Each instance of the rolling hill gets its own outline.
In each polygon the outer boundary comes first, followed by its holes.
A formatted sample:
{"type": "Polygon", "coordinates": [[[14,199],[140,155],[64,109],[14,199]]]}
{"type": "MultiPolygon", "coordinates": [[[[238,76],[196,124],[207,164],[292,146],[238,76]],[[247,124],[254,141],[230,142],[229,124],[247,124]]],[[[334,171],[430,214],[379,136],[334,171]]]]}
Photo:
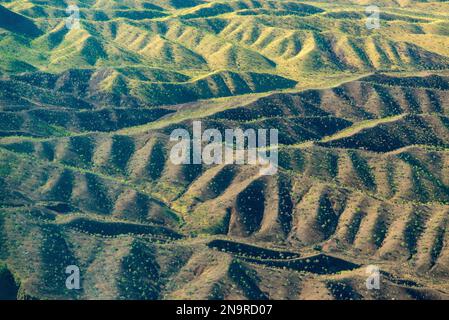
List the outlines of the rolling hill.
{"type": "Polygon", "coordinates": [[[321,1],[231,0],[74,1],[80,8],[80,28],[70,30],[65,27],[65,1],[13,0],[0,3],[0,299],[449,299],[449,48],[449,1],[380,0],[381,29],[367,30],[365,9],[372,1],[356,0],[321,1]],[[256,165],[214,164],[176,165],[169,160],[172,130],[184,128],[190,132],[194,121],[200,120],[204,129],[252,129],[275,128],[279,130],[279,170],[275,176],[261,176],[256,165]],[[82,290],[70,290],[65,287],[65,267],[77,264],[82,274],[82,290]],[[366,289],[366,267],[373,264],[381,268],[381,290],[366,289]]]}

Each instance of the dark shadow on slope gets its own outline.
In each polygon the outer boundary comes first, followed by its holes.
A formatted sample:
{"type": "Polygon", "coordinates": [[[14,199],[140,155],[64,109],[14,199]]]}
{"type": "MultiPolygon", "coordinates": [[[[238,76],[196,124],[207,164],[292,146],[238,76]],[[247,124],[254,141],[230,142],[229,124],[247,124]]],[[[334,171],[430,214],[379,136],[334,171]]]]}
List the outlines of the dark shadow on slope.
{"type": "Polygon", "coordinates": [[[245,261],[258,264],[263,265],[270,267],[290,269],[303,272],[308,272],[318,274],[334,274],[343,271],[353,270],[360,267],[360,265],[338,258],[331,256],[323,254],[318,255],[305,258],[285,260],[262,260],[247,258],[244,259],[245,261]]]}
{"type": "Polygon", "coordinates": [[[0,27],[12,32],[22,35],[34,38],[42,34],[42,32],[38,28],[32,21],[25,17],[19,14],[13,12],[0,5],[0,27]]]}
{"type": "Polygon", "coordinates": [[[3,300],[17,300],[18,291],[19,289],[19,285],[15,279],[13,275],[7,267],[7,266],[0,263],[0,301],[3,300]]]}
{"type": "Polygon", "coordinates": [[[213,248],[213,249],[226,252],[240,256],[245,257],[250,257],[260,259],[289,259],[298,258],[299,254],[293,252],[285,251],[273,250],[259,247],[247,244],[224,240],[217,239],[212,241],[207,244],[209,248],[213,248]]]}

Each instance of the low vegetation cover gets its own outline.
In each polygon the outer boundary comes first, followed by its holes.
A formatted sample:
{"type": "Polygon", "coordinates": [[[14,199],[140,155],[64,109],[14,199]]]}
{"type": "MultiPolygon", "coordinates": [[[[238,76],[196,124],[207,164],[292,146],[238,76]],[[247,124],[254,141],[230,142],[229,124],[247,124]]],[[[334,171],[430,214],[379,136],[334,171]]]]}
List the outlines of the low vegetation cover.
{"type": "MultiPolygon", "coordinates": [[[[0,300],[16,299],[449,299],[449,2],[433,0],[379,0],[374,2],[366,0],[301,1],[295,0],[140,0],[82,1],[0,0],[0,300]],[[259,164],[230,161],[195,161],[193,152],[186,161],[171,162],[175,129],[193,138],[198,122],[203,130],[224,138],[228,129],[261,134],[277,130],[276,147],[269,143],[256,150],[277,157],[274,174],[261,174],[259,164]],[[369,282],[372,272],[379,277],[379,283],[369,282]]],[[[210,141],[200,134],[197,147],[204,149],[210,141]]]]}

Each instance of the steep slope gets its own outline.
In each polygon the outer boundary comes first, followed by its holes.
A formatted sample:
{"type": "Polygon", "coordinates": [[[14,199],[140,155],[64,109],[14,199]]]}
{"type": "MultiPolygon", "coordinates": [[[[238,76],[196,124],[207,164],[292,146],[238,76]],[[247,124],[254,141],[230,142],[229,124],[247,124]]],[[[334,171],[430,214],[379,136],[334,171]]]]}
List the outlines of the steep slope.
{"type": "Polygon", "coordinates": [[[309,1],[233,0],[74,1],[80,8],[80,29],[66,29],[66,3],[59,1],[0,1],[0,234],[0,299],[326,299],[347,300],[370,299],[449,299],[448,239],[449,187],[449,52],[446,44],[449,33],[448,2],[382,0],[381,29],[367,30],[365,6],[373,3],[365,0],[309,1]],[[174,143],[169,136],[176,128],[192,132],[193,121],[201,121],[202,129],[218,129],[223,135],[226,129],[279,129],[278,174],[262,176],[258,165],[220,164],[175,165],[169,158],[174,143]],[[81,268],[82,290],[67,290],[65,268],[70,265],[81,268]],[[370,264],[381,269],[381,290],[367,290],[365,283],[370,264]]]}

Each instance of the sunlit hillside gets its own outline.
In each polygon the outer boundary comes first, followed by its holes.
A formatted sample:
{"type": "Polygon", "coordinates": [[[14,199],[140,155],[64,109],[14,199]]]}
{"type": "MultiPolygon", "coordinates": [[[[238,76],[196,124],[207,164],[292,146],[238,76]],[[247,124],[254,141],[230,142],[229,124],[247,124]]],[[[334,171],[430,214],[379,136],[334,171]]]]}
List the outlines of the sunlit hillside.
{"type": "Polygon", "coordinates": [[[308,1],[252,0],[213,1],[205,0],[91,0],[69,1],[80,8],[79,28],[67,28],[67,0],[0,0],[0,299],[429,299],[449,299],[449,1],[379,0],[380,28],[367,28],[369,0],[308,1]],[[178,127],[191,131],[193,121],[201,121],[204,129],[254,129],[273,128],[279,130],[279,167],[276,175],[262,177],[257,166],[232,164],[212,165],[175,165],[168,159],[173,143],[168,137],[178,127]],[[82,273],[82,288],[76,291],[65,288],[66,266],[77,265],[82,273]],[[366,289],[366,268],[374,264],[382,270],[381,290],[366,289]]]}

